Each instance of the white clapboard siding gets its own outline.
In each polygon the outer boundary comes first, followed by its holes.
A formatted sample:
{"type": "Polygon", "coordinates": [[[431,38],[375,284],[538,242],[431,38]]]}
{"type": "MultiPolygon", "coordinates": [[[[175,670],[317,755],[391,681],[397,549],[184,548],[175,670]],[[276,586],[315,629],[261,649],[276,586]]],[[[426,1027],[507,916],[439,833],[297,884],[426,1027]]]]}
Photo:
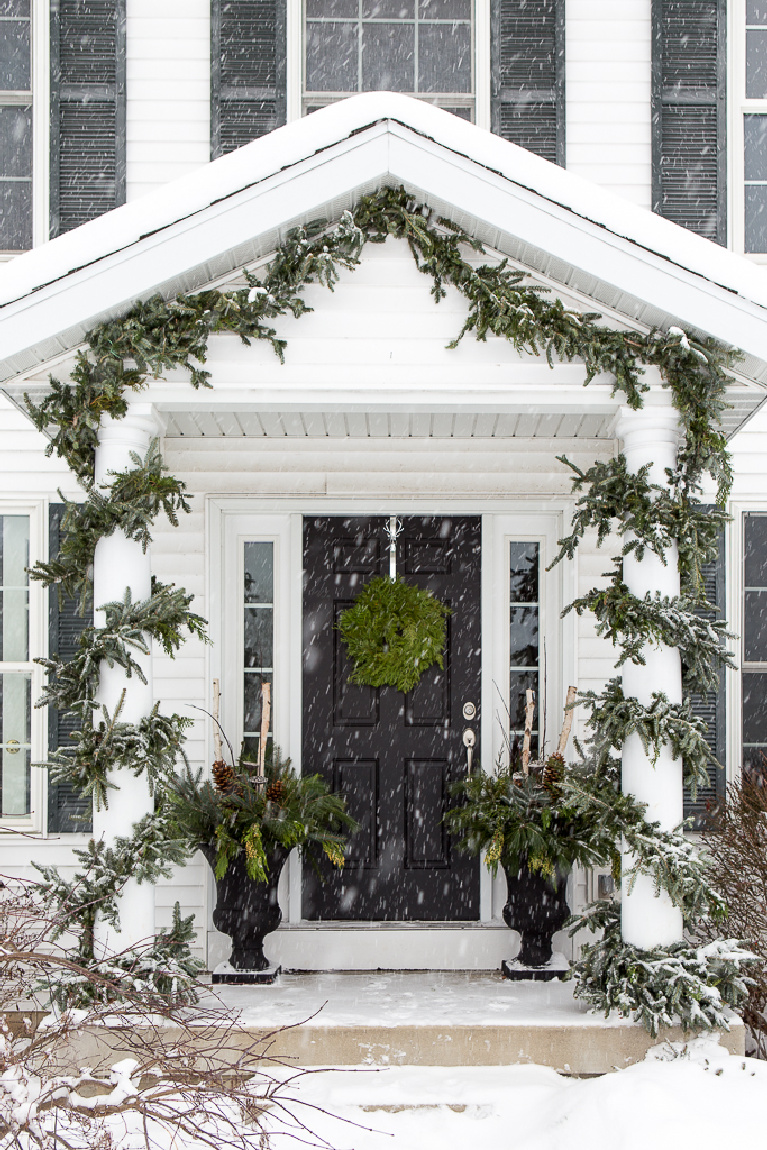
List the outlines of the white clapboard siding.
{"type": "Polygon", "coordinates": [[[0,394],[0,487],[4,498],[24,497],[57,499],[57,487],[69,498],[77,498],[80,488],[64,463],[58,459],[46,457],[45,451],[48,441],[45,436],[37,431],[26,416],[4,396],[0,394]]]}
{"type": "Polygon", "coordinates": [[[729,446],[732,453],[735,476],[732,493],[733,498],[751,501],[762,500],[764,508],[767,511],[767,464],[765,460],[765,443],[767,443],[767,408],[763,407],[731,440],[729,446]]]}
{"type": "Polygon", "coordinates": [[[126,169],[127,199],[131,200],[169,181],[191,173],[210,160],[210,0],[186,0],[180,8],[176,0],[130,0],[127,9],[126,58],[127,92],[126,123],[126,169]]]}
{"type": "Polygon", "coordinates": [[[651,0],[566,0],[566,169],[613,191],[644,208],[651,206],[651,0]]]}

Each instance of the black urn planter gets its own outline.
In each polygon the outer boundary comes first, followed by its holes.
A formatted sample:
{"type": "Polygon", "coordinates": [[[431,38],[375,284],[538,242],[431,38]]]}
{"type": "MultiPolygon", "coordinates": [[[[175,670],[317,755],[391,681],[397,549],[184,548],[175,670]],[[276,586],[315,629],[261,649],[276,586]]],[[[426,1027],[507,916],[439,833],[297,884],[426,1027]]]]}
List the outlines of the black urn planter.
{"type": "MultiPolygon", "coordinates": [[[[268,875],[267,881],[259,882],[250,878],[246,872],[244,852],[231,861],[224,876],[216,881],[217,899],[212,918],[215,928],[232,938],[233,947],[229,962],[236,971],[263,971],[271,966],[263,952],[264,937],[278,928],[282,918],[278,897],[278,884],[283,867],[290,853],[288,848],[276,845],[267,853],[268,875]]],[[[216,853],[208,848],[203,852],[211,866],[215,869],[216,853]]]]}
{"type": "Polygon", "coordinates": [[[517,871],[504,866],[508,888],[508,898],[502,913],[507,926],[521,935],[521,945],[516,961],[523,967],[542,967],[552,959],[552,935],[562,928],[570,913],[565,894],[568,874],[555,870],[554,883],[538,871],[531,871],[524,863],[517,871]]]}

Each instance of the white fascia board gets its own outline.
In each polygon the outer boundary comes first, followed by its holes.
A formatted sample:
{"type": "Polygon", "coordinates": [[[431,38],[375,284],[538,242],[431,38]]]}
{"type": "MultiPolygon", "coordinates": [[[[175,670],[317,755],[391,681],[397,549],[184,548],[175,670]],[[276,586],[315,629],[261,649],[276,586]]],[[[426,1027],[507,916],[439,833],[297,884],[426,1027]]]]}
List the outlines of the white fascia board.
{"type": "Polygon", "coordinates": [[[264,254],[281,239],[285,228],[349,201],[359,190],[401,181],[455,218],[539,249],[632,297],[664,309],[669,317],[708,332],[764,360],[767,330],[767,278],[748,262],[443,111],[403,96],[375,94],[349,99],[277,131],[213,163],[208,168],[123,207],[0,268],[0,297],[13,301],[0,308],[0,342],[5,354],[4,379],[81,342],[86,329],[155,292],[190,290],[236,266],[264,254]]]}
{"type": "Polygon", "coordinates": [[[477,169],[476,165],[402,129],[401,125],[393,125],[390,149],[391,176],[406,183],[453,205],[453,220],[462,212],[481,217],[484,224],[506,235],[510,233],[543,252],[552,253],[584,273],[667,312],[669,317],[705,332],[762,360],[765,356],[767,333],[767,310],[764,305],[723,289],[716,283],[613,232],[532,191],[515,185],[511,196],[508,181],[489,169],[477,169]],[[481,214],[477,204],[478,182],[482,184],[481,214]]]}
{"type": "Polygon", "coordinates": [[[0,345],[4,350],[3,358],[14,374],[33,365],[36,357],[18,363],[26,351],[57,341],[61,350],[81,342],[86,331],[102,320],[122,313],[138,298],[145,298],[184,276],[203,283],[221,273],[216,266],[222,255],[272,232],[278,244],[283,230],[298,219],[318,216],[318,205],[330,202],[362,184],[376,184],[387,171],[388,135],[385,125],[379,125],[298,167],[280,172],[265,181],[210,205],[207,209],[79,269],[0,309],[0,345]]]}

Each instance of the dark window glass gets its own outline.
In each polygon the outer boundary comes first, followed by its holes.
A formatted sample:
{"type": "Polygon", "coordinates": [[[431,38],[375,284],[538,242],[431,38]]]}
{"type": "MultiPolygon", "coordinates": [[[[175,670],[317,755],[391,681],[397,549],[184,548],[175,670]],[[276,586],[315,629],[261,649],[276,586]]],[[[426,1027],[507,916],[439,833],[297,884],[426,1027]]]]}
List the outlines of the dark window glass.
{"type": "Polygon", "coordinates": [[[365,23],[362,29],[362,65],[363,91],[415,91],[415,28],[413,24],[397,23],[365,23]]]}
{"type": "Polygon", "coordinates": [[[744,532],[744,579],[746,588],[760,588],[767,587],[767,515],[749,515],[745,517],[744,532]]]}
{"type": "Polygon", "coordinates": [[[753,114],[745,114],[744,119],[744,175],[746,181],[767,181],[767,115],[753,114]]]}
{"type": "Polygon", "coordinates": [[[323,22],[308,24],[306,48],[306,86],[309,91],[327,91],[350,92],[358,90],[358,28],[356,23],[323,22]]]}
{"type": "Polygon", "coordinates": [[[511,542],[510,547],[510,596],[511,602],[520,603],[538,603],[538,544],[525,542],[511,542]]]}
{"type": "Polygon", "coordinates": [[[752,185],[745,186],[745,252],[750,253],[760,253],[767,252],[767,185],[752,185]]]}
{"type": "Polygon", "coordinates": [[[1,18],[0,23],[0,90],[28,92],[31,88],[31,64],[30,41],[31,23],[29,19],[21,19],[1,18]]]}
{"type": "Polygon", "coordinates": [[[747,98],[761,99],[767,97],[767,30],[749,29],[746,33],[746,94],[747,98]]]}
{"type": "Polygon", "coordinates": [[[467,25],[454,25],[435,24],[419,27],[418,68],[418,88],[420,92],[445,92],[470,93],[472,73],[471,60],[471,28],[467,25]]]}
{"type": "Polygon", "coordinates": [[[762,0],[747,0],[746,11],[746,25],[767,25],[767,4],[762,0]]]}
{"type": "Polygon", "coordinates": [[[757,665],[767,663],[767,515],[745,515],[744,520],[744,584],[742,704],[743,738],[743,765],[746,770],[755,770],[764,773],[767,768],[767,672],[757,665]]]}
{"type": "Polygon", "coordinates": [[[244,546],[243,623],[243,748],[252,759],[257,760],[260,737],[262,699],[261,688],[264,682],[272,683],[274,616],[273,610],[274,578],[273,544],[269,542],[245,542],[244,546]]]}
{"type": "Polygon", "coordinates": [[[32,107],[6,106],[0,107],[0,179],[31,179],[32,165],[32,107]]]}
{"type": "Polygon", "coordinates": [[[525,721],[526,691],[531,688],[535,693],[536,705],[530,750],[534,756],[538,754],[539,688],[539,605],[538,601],[540,548],[538,543],[511,541],[509,545],[510,573],[509,621],[510,641],[509,674],[510,678],[509,705],[510,740],[513,748],[520,754],[525,721]]]}
{"type": "Polygon", "coordinates": [[[0,250],[12,251],[25,250],[32,246],[32,189],[31,180],[21,181],[7,181],[0,178],[0,250]]]}

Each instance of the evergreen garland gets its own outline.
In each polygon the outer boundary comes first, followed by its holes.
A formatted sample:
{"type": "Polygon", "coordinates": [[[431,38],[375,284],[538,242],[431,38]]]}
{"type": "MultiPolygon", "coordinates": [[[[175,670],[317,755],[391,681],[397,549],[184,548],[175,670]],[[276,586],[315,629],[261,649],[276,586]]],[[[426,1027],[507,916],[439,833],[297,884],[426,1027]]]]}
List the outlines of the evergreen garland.
{"type": "MultiPolygon", "coordinates": [[[[332,288],[342,268],[355,268],[365,242],[382,243],[390,236],[406,239],[419,270],[431,278],[435,302],[452,286],[467,300],[469,313],[451,348],[471,331],[481,341],[491,334],[507,340],[519,351],[584,364],[587,382],[605,371],[631,407],[640,408],[648,387],[642,370],[649,364],[658,368],[679,416],[682,442],[668,491],[648,482],[647,471],[631,477],[622,458],[575,473],[574,488],[580,496],[571,535],[561,541],[559,559],[572,555],[587,528],[596,528],[600,542],[617,527],[625,553],[649,549],[662,556],[671,542],[679,545],[683,595],[676,600],[630,596],[617,566],[607,591],[594,590],[573,605],[574,611],[596,610],[599,628],[622,647],[622,658],[641,662],[643,642],[669,642],[682,647],[688,685],[712,685],[716,665],[730,662],[719,646],[726,636],[721,623],[701,620],[694,612],[707,609],[700,570],[712,555],[723,512],[707,518],[696,505],[705,475],[715,482],[720,509],[726,500],[733,475],[720,422],[734,353],[710,339],[698,340],[675,327],[666,332],[616,331],[602,325],[598,313],[573,313],[506,264],[472,266],[463,256],[466,247],[482,255],[482,245],[446,219],[435,219],[402,188],[386,188],[367,196],[333,228],[321,222],[292,230],[260,279],[245,270],[246,286],[229,292],[212,289],[166,301],[157,295],[91,331],[68,382],[55,381],[39,406],[26,399],[33,423],[51,436],[48,450],[64,458],[87,492],[84,504],[68,503],[59,558],[36,565],[33,576],[79,597],[83,608],[92,593],[92,561],[97,541],[118,528],[147,547],[154,518],[162,511],[175,523],[180,512],[189,510],[181,483],[165,474],[156,445],[105,493],[95,485],[94,464],[100,416],[123,417],[128,395],[169,369],[186,368],[193,387],[209,386],[204,366],[209,335],[221,331],[268,342],[282,361],[285,345],[273,325],[277,317],[309,311],[301,293],[309,282],[332,288]]],[[[182,628],[202,637],[203,622],[189,611],[189,595],[155,585],[152,604],[109,604],[106,628],[89,628],[72,666],[50,659],[45,701],[76,714],[82,725],[70,763],[57,760],[59,774],[106,802],[109,767],[96,736],[115,747],[116,761],[137,764],[159,786],[181,737],[180,719],[168,726],[130,733],[115,713],[94,721],[99,662],[110,658],[130,673],[141,674],[132,652],[147,650],[140,633],[156,636],[171,653],[177,648],[182,628]]],[[[587,694],[599,757],[608,770],[629,731],[636,731],[650,747],[667,741],[685,756],[688,779],[704,781],[703,731],[689,713],[657,695],[648,709],[624,697],[615,681],[600,695],[587,694]]],[[[165,841],[154,851],[167,828],[160,817],[137,824],[129,844],[109,854],[92,844],[93,862],[101,878],[74,916],[90,923],[97,905],[107,917],[117,914],[115,900],[129,855],[142,853],[150,870],[170,857],[165,841]]],[[[624,979],[628,950],[622,943],[621,957],[593,963],[583,975],[611,1007],[641,1009],[634,976],[624,979]]],[[[710,977],[736,979],[737,960],[701,952],[695,963],[681,964],[700,989],[710,977]]],[[[714,1009],[700,1013],[669,998],[661,1012],[722,1024],[714,1009]]],[[[44,868],[51,899],[73,898],[73,890],[44,868]]],[[[680,966],[669,950],[666,975],[672,984],[680,966]]],[[[673,897],[685,900],[680,886],[673,897]]]]}

